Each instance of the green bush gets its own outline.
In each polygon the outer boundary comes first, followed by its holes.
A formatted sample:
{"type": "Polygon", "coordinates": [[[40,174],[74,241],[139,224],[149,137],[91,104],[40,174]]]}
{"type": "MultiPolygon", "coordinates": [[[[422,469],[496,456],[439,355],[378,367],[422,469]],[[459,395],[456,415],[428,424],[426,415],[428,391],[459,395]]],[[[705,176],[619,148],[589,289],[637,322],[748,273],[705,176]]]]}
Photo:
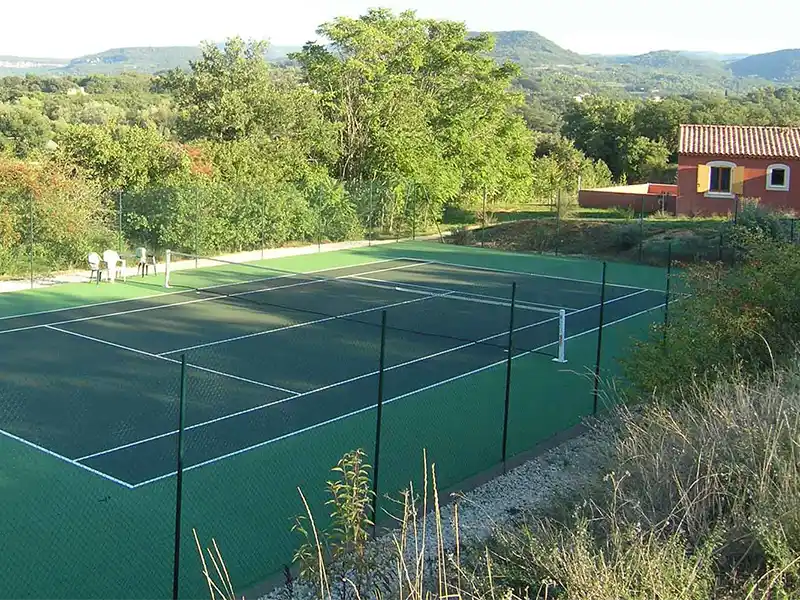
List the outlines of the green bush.
{"type": "Polygon", "coordinates": [[[800,335],[800,305],[797,301],[797,291],[800,287],[800,249],[793,245],[772,240],[764,236],[753,235],[743,240],[742,260],[732,269],[719,264],[703,264],[690,267],[681,280],[676,281],[674,303],[670,308],[670,323],[666,331],[666,344],[662,343],[665,333],[662,327],[656,327],[647,341],[636,344],[632,353],[624,362],[628,378],[641,392],[677,395],[689,388],[699,379],[713,378],[739,367],[750,373],[760,372],[785,356],[790,356],[800,335]]]}

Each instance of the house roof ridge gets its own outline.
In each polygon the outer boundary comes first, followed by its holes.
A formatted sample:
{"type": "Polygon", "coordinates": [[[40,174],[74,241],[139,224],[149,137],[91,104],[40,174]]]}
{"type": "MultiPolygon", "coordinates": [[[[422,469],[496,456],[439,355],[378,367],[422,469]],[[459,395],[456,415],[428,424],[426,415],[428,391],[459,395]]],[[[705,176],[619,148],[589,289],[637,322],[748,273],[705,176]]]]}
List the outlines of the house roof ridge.
{"type": "Polygon", "coordinates": [[[710,155],[721,157],[759,158],[800,160],[800,127],[793,126],[728,125],[716,124],[680,124],[679,154],[688,155],[710,155]]]}

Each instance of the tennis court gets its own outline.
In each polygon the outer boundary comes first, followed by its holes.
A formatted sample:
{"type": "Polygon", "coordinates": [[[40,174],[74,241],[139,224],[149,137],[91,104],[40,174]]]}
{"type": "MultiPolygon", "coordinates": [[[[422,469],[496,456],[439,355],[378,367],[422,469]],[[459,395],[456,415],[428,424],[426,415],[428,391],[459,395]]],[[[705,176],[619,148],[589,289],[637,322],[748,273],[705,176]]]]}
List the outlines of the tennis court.
{"type": "MultiPolygon", "coordinates": [[[[345,449],[371,447],[378,391],[382,318],[386,319],[382,401],[387,406],[385,488],[394,492],[419,469],[418,444],[453,449],[470,440],[465,429],[492,420],[491,433],[481,433],[474,446],[476,455],[496,450],[504,371],[510,345],[519,382],[512,391],[519,407],[511,424],[511,453],[531,448],[560,423],[567,426],[586,414],[586,382],[563,374],[585,368],[594,349],[603,294],[604,323],[614,327],[634,321],[640,334],[664,302],[664,291],[630,282],[601,285],[599,280],[516,268],[470,257],[440,256],[420,246],[366,251],[330,266],[298,272],[277,263],[240,264],[175,255],[167,281],[142,287],[138,297],[7,314],[0,319],[0,395],[0,428],[6,439],[40,455],[64,480],[90,477],[103,481],[103,498],[119,499],[113,511],[124,511],[125,532],[139,549],[156,526],[165,537],[169,531],[171,480],[175,476],[180,362],[185,355],[187,375],[184,469],[187,475],[187,524],[234,530],[232,544],[252,546],[258,538],[239,529],[258,529],[257,517],[214,515],[208,505],[254,512],[253,499],[208,489],[210,480],[225,486],[240,484],[249,495],[281,507],[281,519],[268,527],[283,533],[252,558],[232,558],[231,569],[248,585],[289,560],[285,550],[293,545],[288,517],[301,511],[295,496],[298,484],[323,488],[325,473],[345,449]],[[565,398],[571,385],[582,393],[579,410],[565,398]],[[548,396],[537,408],[526,399],[537,391],[548,396]],[[437,420],[436,443],[427,443],[429,423],[437,420]],[[286,481],[252,483],[265,477],[264,469],[286,481]],[[131,501],[150,512],[131,517],[131,501]],[[436,404],[437,397],[449,398],[452,404],[436,404]],[[246,463],[247,456],[258,456],[259,464],[246,463]],[[279,459],[264,451],[288,453],[279,459]]],[[[133,573],[114,577],[126,584],[124,596],[168,596],[167,573],[154,578],[153,588],[132,581],[133,573]]],[[[472,460],[453,458],[453,477],[463,478],[497,462],[497,456],[472,460]]],[[[96,520],[111,531],[91,534],[102,538],[119,526],[119,513],[96,520]]],[[[119,596],[121,590],[95,590],[90,583],[87,595],[119,596]]],[[[193,563],[185,586],[193,591],[198,583],[193,563]]],[[[82,596],[73,588],[62,591],[63,596],[82,596]]],[[[51,595],[50,587],[31,595],[51,595]]]]}

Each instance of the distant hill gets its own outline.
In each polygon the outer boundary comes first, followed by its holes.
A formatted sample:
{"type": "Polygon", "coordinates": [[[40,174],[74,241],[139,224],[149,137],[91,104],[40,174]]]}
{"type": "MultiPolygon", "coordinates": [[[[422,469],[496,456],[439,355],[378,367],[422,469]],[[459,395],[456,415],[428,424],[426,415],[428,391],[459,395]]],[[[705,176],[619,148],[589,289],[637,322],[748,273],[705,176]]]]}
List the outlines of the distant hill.
{"type": "Polygon", "coordinates": [[[680,54],[692,58],[713,60],[723,62],[729,62],[745,58],[751,55],[744,53],[739,53],[729,54],[706,51],[680,51],[680,54]]]}
{"type": "Polygon", "coordinates": [[[687,70],[692,72],[709,71],[721,74],[726,70],[722,62],[711,59],[688,56],[678,51],[661,50],[633,56],[618,56],[609,58],[610,62],[658,69],[677,70],[687,70]]]}
{"type": "MultiPolygon", "coordinates": [[[[202,53],[199,47],[185,46],[171,47],[136,47],[113,49],[99,53],[79,57],[71,60],[31,58],[8,56],[0,56],[0,75],[23,75],[27,73],[61,75],[115,74],[132,71],[150,74],[165,70],[188,67],[189,61],[199,59],[202,53]]],[[[286,60],[288,54],[301,49],[301,46],[270,46],[266,54],[268,60],[275,61],[286,60]]]]}
{"type": "MultiPolygon", "coordinates": [[[[663,50],[630,56],[581,55],[564,48],[536,32],[519,30],[490,32],[496,40],[492,56],[498,60],[510,60],[520,65],[528,90],[566,86],[576,95],[601,91],[649,97],[707,91],[741,91],[771,84],[800,85],[800,50],[787,50],[744,57],[734,54],[663,50]]],[[[0,56],[0,75],[22,75],[29,73],[49,75],[117,74],[123,72],[153,73],[177,67],[186,68],[191,60],[199,58],[200,48],[188,46],[168,47],[138,47],[114,49],[69,60],[0,56]]],[[[267,59],[277,62],[286,61],[289,53],[301,50],[301,46],[269,46],[267,59]]]]}
{"type": "Polygon", "coordinates": [[[493,57],[503,60],[508,60],[518,63],[523,69],[582,64],[587,63],[587,57],[565,49],[548,39],[533,31],[502,31],[498,32],[491,32],[496,41],[493,57]]]}
{"type": "Polygon", "coordinates": [[[774,52],[750,56],[730,63],[730,68],[737,77],[755,76],[778,82],[795,82],[800,80],[800,49],[788,49],[774,52]]]}

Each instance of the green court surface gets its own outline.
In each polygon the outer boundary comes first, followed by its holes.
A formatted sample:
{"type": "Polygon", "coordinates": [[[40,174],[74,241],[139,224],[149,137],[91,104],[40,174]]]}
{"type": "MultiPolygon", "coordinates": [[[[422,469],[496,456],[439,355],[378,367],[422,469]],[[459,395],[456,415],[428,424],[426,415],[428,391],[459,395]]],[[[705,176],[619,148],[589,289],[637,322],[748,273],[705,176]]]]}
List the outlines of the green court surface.
{"type": "Polygon", "coordinates": [[[272,576],[289,563],[299,539],[291,530],[294,516],[304,511],[296,488],[301,487],[322,524],[326,514],[324,489],[332,468],[343,453],[360,447],[374,457],[382,315],[387,318],[379,495],[394,495],[422,477],[422,449],[436,465],[442,489],[496,466],[501,459],[511,311],[513,297],[512,377],[509,393],[508,455],[523,453],[593,414],[592,379],[603,295],[603,376],[613,376],[628,344],[663,317],[665,271],[649,267],[608,264],[606,289],[601,287],[602,262],[515,254],[430,243],[410,242],[233,265],[220,263],[173,271],[166,289],[163,275],[108,284],[76,284],[0,296],[0,475],[5,509],[0,532],[10,550],[0,557],[1,597],[106,598],[163,598],[171,596],[175,517],[178,408],[181,358],[187,361],[184,449],[181,597],[197,597],[206,594],[191,531],[218,541],[239,591],[272,576]],[[560,309],[564,311],[566,363],[558,362],[560,309]]]}

